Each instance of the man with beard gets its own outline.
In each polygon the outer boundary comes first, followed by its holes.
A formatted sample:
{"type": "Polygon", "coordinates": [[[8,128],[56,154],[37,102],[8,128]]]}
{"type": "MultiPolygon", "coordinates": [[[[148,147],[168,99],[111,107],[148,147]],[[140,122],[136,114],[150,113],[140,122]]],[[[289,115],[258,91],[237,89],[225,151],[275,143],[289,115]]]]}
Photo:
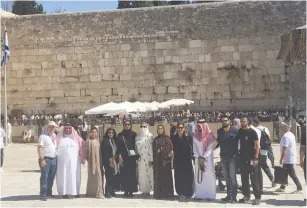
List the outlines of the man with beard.
{"type": "Polygon", "coordinates": [[[253,188],[253,191],[255,198],[253,205],[260,205],[261,193],[260,186],[261,168],[258,162],[258,158],[260,147],[260,142],[257,133],[251,128],[250,128],[248,124],[249,122],[247,117],[243,116],[241,119],[241,129],[237,132],[237,137],[239,140],[240,151],[239,158],[240,171],[241,171],[242,190],[243,198],[239,200],[239,203],[246,203],[250,200],[250,196],[249,177],[253,188]]]}
{"type": "Polygon", "coordinates": [[[131,121],[125,121],[124,124],[124,130],[120,133],[119,134],[117,140],[117,152],[119,155],[119,163],[121,167],[120,177],[121,179],[121,188],[125,193],[124,192],[124,197],[133,197],[133,192],[137,192],[138,190],[137,186],[136,167],[136,161],[139,157],[140,156],[136,154],[135,149],[135,139],[137,134],[133,131],[132,130],[132,126],[130,122],[131,121]]]}
{"type": "Polygon", "coordinates": [[[85,161],[83,157],[82,146],[82,139],[71,125],[68,124],[64,126],[63,131],[59,132],[56,138],[56,141],[58,149],[56,180],[57,184],[58,194],[63,196],[65,198],[73,198],[73,196],[79,197],[80,188],[81,182],[81,162],[83,165],[85,161]]]}
{"type": "Polygon", "coordinates": [[[221,163],[224,176],[226,181],[227,191],[227,196],[224,198],[222,198],[222,201],[232,201],[230,202],[235,203],[237,202],[236,198],[237,194],[237,179],[236,181],[237,163],[236,165],[238,150],[238,141],[236,137],[238,130],[235,126],[230,126],[228,117],[224,114],[221,118],[222,128],[218,129],[217,134],[218,135],[217,140],[220,146],[220,151],[221,163]]]}
{"type": "Polygon", "coordinates": [[[153,161],[153,154],[152,145],[154,137],[153,136],[149,131],[147,123],[143,122],[140,127],[140,131],[137,136],[136,139],[136,153],[140,155],[140,159],[138,162],[138,176],[139,188],[142,193],[142,195],[146,197],[150,195],[150,192],[153,188],[154,183],[153,178],[153,171],[152,167],[149,167],[150,163],[150,161],[153,161]]]}

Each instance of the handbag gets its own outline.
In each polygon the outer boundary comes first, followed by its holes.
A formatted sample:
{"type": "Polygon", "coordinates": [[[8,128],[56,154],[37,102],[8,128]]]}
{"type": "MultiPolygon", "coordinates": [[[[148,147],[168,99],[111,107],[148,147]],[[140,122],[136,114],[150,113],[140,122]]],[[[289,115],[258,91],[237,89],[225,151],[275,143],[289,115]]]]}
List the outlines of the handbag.
{"type": "Polygon", "coordinates": [[[275,183],[281,184],[284,185],[286,184],[286,179],[287,175],[286,173],[286,169],[280,166],[275,166],[274,175],[275,179],[275,183]]]}
{"type": "Polygon", "coordinates": [[[124,136],[122,136],[124,143],[129,157],[130,156],[136,156],[135,150],[129,150],[126,144],[124,136]]]}

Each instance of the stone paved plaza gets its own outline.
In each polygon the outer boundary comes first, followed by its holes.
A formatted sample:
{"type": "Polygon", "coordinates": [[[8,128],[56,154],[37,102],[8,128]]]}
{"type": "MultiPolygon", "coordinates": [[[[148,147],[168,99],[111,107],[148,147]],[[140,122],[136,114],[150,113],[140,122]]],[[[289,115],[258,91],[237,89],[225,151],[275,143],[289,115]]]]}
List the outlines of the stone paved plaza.
{"type": "MultiPolygon", "coordinates": [[[[171,207],[203,207],[207,206],[212,207],[244,207],[239,204],[224,204],[221,202],[221,198],[225,197],[225,193],[218,191],[216,201],[212,202],[200,201],[195,201],[191,200],[187,202],[179,202],[177,195],[174,200],[165,201],[167,200],[142,199],[137,195],[132,199],[121,199],[121,192],[117,198],[107,199],[100,199],[84,198],[86,188],[87,172],[85,165],[82,168],[81,198],[75,199],[61,199],[57,197],[46,202],[39,201],[39,179],[40,175],[37,160],[36,144],[13,144],[5,149],[4,171],[1,176],[1,207],[75,207],[79,207],[83,206],[90,207],[171,207]]],[[[268,178],[264,175],[264,193],[262,200],[261,207],[285,206],[289,207],[306,206],[303,200],[304,194],[292,194],[290,193],[296,189],[292,180],[289,180],[289,186],[286,190],[286,193],[278,194],[274,194],[273,191],[277,188],[270,188],[270,184],[268,178]]],[[[301,183],[304,183],[303,172],[299,166],[296,166],[296,170],[301,183]]],[[[276,163],[279,159],[279,146],[274,144],[274,148],[276,163]]],[[[238,199],[242,197],[242,195],[239,191],[238,195],[238,199]]],[[[56,186],[54,186],[54,194],[56,194],[56,186]]],[[[252,205],[243,205],[246,206],[252,207],[252,205]]],[[[219,160],[217,156],[215,160],[219,160]]],[[[216,156],[219,154],[216,151],[216,156]]],[[[305,185],[304,187],[304,192],[305,194],[305,185]]]]}

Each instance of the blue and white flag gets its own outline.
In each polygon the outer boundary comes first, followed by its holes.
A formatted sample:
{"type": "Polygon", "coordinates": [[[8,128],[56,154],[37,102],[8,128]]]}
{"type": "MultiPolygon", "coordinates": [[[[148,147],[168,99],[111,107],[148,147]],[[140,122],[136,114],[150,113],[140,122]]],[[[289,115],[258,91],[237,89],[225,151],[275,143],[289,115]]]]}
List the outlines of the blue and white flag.
{"type": "Polygon", "coordinates": [[[4,42],[3,53],[2,51],[3,55],[1,62],[1,67],[5,65],[8,62],[10,53],[9,51],[8,38],[7,31],[5,31],[4,38],[4,42]]]}

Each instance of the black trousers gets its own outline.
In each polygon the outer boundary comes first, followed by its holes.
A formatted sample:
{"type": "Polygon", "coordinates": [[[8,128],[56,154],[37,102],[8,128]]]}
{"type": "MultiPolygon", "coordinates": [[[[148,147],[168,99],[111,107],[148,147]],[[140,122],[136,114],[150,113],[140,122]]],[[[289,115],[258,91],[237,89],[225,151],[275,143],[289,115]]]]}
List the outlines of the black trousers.
{"type": "Polygon", "coordinates": [[[251,165],[250,164],[251,161],[249,160],[247,161],[240,161],[241,173],[242,189],[242,193],[244,196],[245,197],[250,198],[250,192],[249,179],[251,182],[255,199],[261,199],[261,184],[260,177],[262,177],[261,168],[259,163],[256,167],[254,167],[251,165]]]}
{"type": "Polygon", "coordinates": [[[285,189],[286,185],[288,185],[288,175],[290,176],[297,187],[298,190],[302,190],[302,186],[297,176],[294,168],[294,164],[283,164],[283,167],[286,171],[286,183],[285,185],[281,185],[281,188],[284,189],[285,189]]]}
{"type": "Polygon", "coordinates": [[[304,169],[304,177],[306,182],[306,154],[305,152],[304,159],[304,166],[303,171],[304,169]]]}
{"type": "Polygon", "coordinates": [[[1,153],[1,167],[3,167],[4,155],[4,148],[2,148],[0,149],[1,153]]]}

